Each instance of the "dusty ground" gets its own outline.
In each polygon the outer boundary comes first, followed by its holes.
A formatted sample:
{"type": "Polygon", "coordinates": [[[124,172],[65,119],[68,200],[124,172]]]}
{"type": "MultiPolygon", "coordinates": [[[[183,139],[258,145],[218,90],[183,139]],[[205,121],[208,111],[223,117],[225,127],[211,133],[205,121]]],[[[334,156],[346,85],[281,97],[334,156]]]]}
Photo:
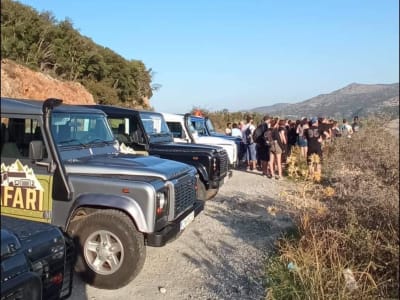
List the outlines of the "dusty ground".
{"type": "Polygon", "coordinates": [[[237,170],[213,200],[207,202],[205,209],[202,213],[183,233],[177,240],[160,248],[147,248],[147,257],[143,270],[128,286],[117,290],[100,290],[84,284],[79,278],[75,277],[73,293],[70,299],[74,300],[81,299],[133,299],[137,300],[166,299],[264,299],[264,260],[271,252],[272,246],[274,241],[281,231],[291,226],[290,218],[278,211],[275,217],[268,212],[268,207],[280,205],[279,196],[280,192],[289,189],[292,185],[284,179],[279,181],[263,177],[259,174],[245,172],[237,170]]]}
{"type": "Polygon", "coordinates": [[[396,120],[393,120],[389,122],[387,127],[388,127],[389,132],[393,134],[394,136],[398,138],[399,136],[399,119],[394,119],[396,120]]]}

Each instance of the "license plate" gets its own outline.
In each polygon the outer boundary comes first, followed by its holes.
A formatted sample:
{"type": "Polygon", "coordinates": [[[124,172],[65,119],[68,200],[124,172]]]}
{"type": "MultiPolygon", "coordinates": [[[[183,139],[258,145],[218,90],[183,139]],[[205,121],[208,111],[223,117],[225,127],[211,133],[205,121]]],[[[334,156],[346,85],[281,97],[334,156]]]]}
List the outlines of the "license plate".
{"type": "Polygon", "coordinates": [[[194,211],[192,211],[189,215],[184,218],[180,223],[180,231],[181,231],[189,225],[194,219],[194,211]]]}

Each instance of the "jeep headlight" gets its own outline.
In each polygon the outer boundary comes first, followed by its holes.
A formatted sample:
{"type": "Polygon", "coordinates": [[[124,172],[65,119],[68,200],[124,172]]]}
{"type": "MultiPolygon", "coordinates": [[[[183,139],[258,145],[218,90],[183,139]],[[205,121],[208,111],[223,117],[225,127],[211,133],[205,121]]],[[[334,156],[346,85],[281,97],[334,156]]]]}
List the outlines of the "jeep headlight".
{"type": "Polygon", "coordinates": [[[166,192],[157,192],[156,197],[156,204],[157,202],[156,211],[157,215],[160,216],[164,214],[166,212],[167,208],[167,197],[165,193],[166,192]]]}

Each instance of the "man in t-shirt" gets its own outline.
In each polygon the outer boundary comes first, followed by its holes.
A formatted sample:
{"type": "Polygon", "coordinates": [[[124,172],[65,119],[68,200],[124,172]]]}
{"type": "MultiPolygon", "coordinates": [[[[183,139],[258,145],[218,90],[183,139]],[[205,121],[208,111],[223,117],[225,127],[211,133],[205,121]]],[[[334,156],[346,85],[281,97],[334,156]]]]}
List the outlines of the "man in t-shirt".
{"type": "Polygon", "coordinates": [[[352,134],[353,134],[353,130],[351,125],[348,124],[346,119],[343,119],[343,123],[341,129],[342,133],[342,137],[343,136],[350,138],[351,138],[352,134]]]}
{"type": "Polygon", "coordinates": [[[262,132],[259,138],[255,141],[257,144],[257,155],[260,160],[261,164],[261,167],[263,175],[270,177],[272,177],[268,169],[269,160],[270,156],[269,153],[270,151],[269,146],[266,141],[264,135],[268,128],[269,128],[269,124],[271,119],[272,118],[267,115],[266,114],[263,118],[263,122],[259,126],[261,132],[262,132]]]}
{"type": "Polygon", "coordinates": [[[358,132],[361,126],[361,124],[360,124],[358,116],[354,116],[352,127],[353,132],[358,132]]]}
{"type": "Polygon", "coordinates": [[[239,130],[238,125],[237,123],[233,123],[232,125],[232,129],[231,136],[236,137],[240,137],[240,138],[242,137],[242,133],[240,129],[239,130]]]}
{"type": "Polygon", "coordinates": [[[310,127],[304,131],[304,136],[306,137],[308,146],[307,155],[307,160],[309,167],[309,172],[312,177],[315,172],[321,173],[322,151],[321,142],[322,144],[322,135],[324,134],[318,123],[318,118],[314,117],[310,121],[310,127]],[[319,157],[318,161],[313,161],[313,153],[319,157]]]}
{"type": "Polygon", "coordinates": [[[331,137],[331,125],[330,125],[328,120],[326,117],[322,117],[322,118],[318,120],[319,127],[321,132],[323,133],[321,137],[322,137],[322,147],[328,142],[330,141],[331,137]]]}

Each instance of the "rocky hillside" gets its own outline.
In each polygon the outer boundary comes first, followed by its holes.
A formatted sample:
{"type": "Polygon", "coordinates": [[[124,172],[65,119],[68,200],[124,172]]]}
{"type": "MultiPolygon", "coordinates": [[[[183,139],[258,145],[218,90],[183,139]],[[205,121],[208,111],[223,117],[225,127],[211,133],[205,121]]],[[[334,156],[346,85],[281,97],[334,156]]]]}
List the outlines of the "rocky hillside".
{"type": "Polygon", "coordinates": [[[322,94],[302,102],[292,104],[282,103],[269,106],[265,106],[252,109],[251,111],[262,113],[266,113],[283,116],[291,118],[300,118],[303,116],[326,116],[339,119],[344,117],[349,118],[355,115],[365,116],[379,112],[384,112],[389,114],[394,117],[399,117],[399,83],[389,84],[376,84],[372,85],[352,83],[352,84],[328,94],[322,94]]]}
{"type": "Polygon", "coordinates": [[[76,82],[64,82],[53,78],[45,74],[33,71],[27,68],[17,64],[10,60],[3,59],[1,62],[1,96],[4,97],[23,98],[24,99],[43,100],[49,97],[63,99],[64,103],[71,104],[95,104],[93,97],[82,85],[76,82]]]}

